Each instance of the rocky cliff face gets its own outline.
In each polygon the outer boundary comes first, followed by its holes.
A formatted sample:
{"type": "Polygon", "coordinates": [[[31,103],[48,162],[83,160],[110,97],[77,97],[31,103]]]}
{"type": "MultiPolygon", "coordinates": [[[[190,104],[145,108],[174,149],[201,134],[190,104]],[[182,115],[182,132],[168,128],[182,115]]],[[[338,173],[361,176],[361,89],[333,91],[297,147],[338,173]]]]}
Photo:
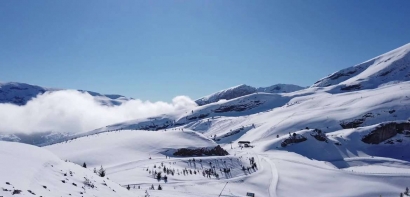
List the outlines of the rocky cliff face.
{"type": "Polygon", "coordinates": [[[395,136],[399,133],[403,133],[406,130],[410,130],[410,122],[406,122],[402,123],[391,122],[391,123],[382,124],[373,131],[372,131],[367,135],[362,138],[362,142],[369,144],[378,144],[395,136]]]}

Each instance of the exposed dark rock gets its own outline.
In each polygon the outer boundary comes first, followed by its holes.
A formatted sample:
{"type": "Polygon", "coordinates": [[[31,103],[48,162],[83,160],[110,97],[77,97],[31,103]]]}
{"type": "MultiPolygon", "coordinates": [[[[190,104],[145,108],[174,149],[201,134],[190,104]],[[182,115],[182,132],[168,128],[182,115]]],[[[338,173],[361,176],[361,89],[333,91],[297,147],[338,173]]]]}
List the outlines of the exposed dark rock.
{"type": "Polygon", "coordinates": [[[404,133],[408,131],[406,130],[410,130],[410,123],[408,122],[398,123],[394,122],[390,122],[390,123],[383,124],[379,126],[373,131],[372,131],[361,139],[363,142],[369,144],[378,144],[395,136],[399,133],[404,133]]]}
{"type": "Polygon", "coordinates": [[[14,191],[13,189],[12,195],[17,194],[19,194],[23,191],[16,189],[14,191]]]}
{"type": "Polygon", "coordinates": [[[165,129],[171,126],[171,124],[169,123],[165,123],[162,125],[155,125],[155,124],[143,126],[139,127],[140,130],[158,131],[159,130],[165,129]]]}
{"type": "Polygon", "coordinates": [[[357,90],[359,90],[361,87],[361,85],[359,84],[355,85],[346,86],[341,88],[342,91],[357,90]]]}
{"type": "Polygon", "coordinates": [[[355,73],[356,72],[358,71],[356,70],[351,70],[353,71],[349,71],[345,73],[340,72],[332,74],[332,75],[328,77],[333,80],[334,80],[344,76],[349,76],[355,73]]]}
{"type": "Polygon", "coordinates": [[[213,148],[207,148],[209,147],[192,149],[186,148],[179,149],[172,155],[179,156],[187,157],[190,156],[205,156],[203,155],[210,156],[222,156],[229,155],[229,153],[218,145],[219,146],[217,146],[213,148]]]}
{"type": "Polygon", "coordinates": [[[202,119],[208,116],[209,114],[210,113],[206,114],[201,114],[198,116],[187,116],[186,119],[189,120],[197,120],[198,118],[198,120],[201,119],[202,119]]]}
{"type": "Polygon", "coordinates": [[[342,121],[340,124],[340,126],[344,129],[355,128],[360,127],[363,122],[368,118],[370,117],[374,117],[372,113],[366,113],[366,114],[361,117],[361,118],[353,120],[353,121],[348,122],[342,121]]]}
{"type": "Polygon", "coordinates": [[[250,102],[245,104],[231,105],[225,105],[221,106],[213,111],[216,113],[219,113],[235,111],[238,112],[248,110],[256,107],[264,103],[258,100],[254,100],[256,101],[250,101],[250,102]]]}
{"type": "Polygon", "coordinates": [[[36,195],[33,191],[29,190],[26,190],[33,195],[36,195]]]}
{"type": "Polygon", "coordinates": [[[389,70],[387,71],[386,71],[380,74],[379,76],[383,76],[382,77],[387,75],[393,71],[394,70],[389,70]]]}
{"type": "Polygon", "coordinates": [[[216,139],[215,141],[219,141],[223,138],[231,136],[239,133],[245,129],[246,128],[242,127],[231,131],[216,139]]]}
{"type": "Polygon", "coordinates": [[[290,144],[295,143],[299,143],[307,140],[307,138],[302,135],[295,134],[297,135],[294,135],[284,140],[281,144],[282,147],[285,147],[290,144]]]}
{"type": "Polygon", "coordinates": [[[319,129],[315,129],[309,134],[313,137],[319,141],[323,141],[327,142],[327,138],[325,134],[319,129]]]}

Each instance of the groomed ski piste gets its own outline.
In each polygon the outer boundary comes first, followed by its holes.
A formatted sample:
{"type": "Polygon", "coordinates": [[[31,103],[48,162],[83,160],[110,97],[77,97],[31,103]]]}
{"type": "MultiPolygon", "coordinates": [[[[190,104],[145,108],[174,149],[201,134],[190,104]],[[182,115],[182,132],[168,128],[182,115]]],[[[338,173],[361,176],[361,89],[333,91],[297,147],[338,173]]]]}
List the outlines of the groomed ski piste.
{"type": "Polygon", "coordinates": [[[399,196],[410,184],[410,125],[410,79],[410,43],[399,48],[353,67],[335,73],[320,80],[311,87],[288,93],[256,92],[227,99],[217,99],[219,94],[207,96],[215,101],[187,110],[110,125],[87,132],[62,137],[59,141],[46,142],[40,147],[11,142],[0,142],[1,169],[0,174],[0,196],[11,196],[14,190],[21,190],[19,196],[40,196],[179,196],[245,196],[249,192],[259,196],[274,197],[321,196],[342,197],[399,196]],[[227,151],[228,155],[199,155],[179,154],[181,149],[210,150],[218,146],[227,151]],[[92,171],[106,168],[106,177],[100,177],[92,171]],[[85,187],[84,178],[91,179],[96,187],[85,187]],[[249,147],[239,146],[240,141],[250,141],[249,147]],[[88,168],[80,167],[85,162],[88,168]]]}

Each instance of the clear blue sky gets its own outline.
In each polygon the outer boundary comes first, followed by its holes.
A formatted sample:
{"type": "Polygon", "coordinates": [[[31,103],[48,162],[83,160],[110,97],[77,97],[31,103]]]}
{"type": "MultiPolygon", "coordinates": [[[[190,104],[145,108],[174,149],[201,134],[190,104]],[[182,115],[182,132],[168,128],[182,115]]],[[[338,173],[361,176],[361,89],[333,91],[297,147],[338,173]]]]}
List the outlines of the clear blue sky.
{"type": "Polygon", "coordinates": [[[240,84],[246,84],[256,86],[266,86],[278,83],[290,83],[307,86],[335,71],[361,62],[410,42],[410,0],[269,0],[264,1],[252,0],[155,1],[105,1],[101,0],[95,1],[54,1],[8,1],[0,1],[0,81],[18,81],[47,87],[83,89],[104,93],[116,93],[136,98],[168,101],[176,95],[187,95],[194,99],[221,89],[240,84]]]}

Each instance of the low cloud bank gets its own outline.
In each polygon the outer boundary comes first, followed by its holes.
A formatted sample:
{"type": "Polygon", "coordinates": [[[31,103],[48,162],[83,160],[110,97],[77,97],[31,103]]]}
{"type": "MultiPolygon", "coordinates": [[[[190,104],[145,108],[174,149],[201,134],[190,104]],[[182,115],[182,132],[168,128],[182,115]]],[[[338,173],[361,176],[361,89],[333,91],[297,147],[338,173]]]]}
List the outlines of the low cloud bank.
{"type": "Polygon", "coordinates": [[[119,106],[106,106],[102,105],[87,93],[83,93],[73,90],[66,90],[62,91],[50,92],[38,96],[23,106],[18,106],[10,104],[0,104],[0,133],[28,133],[49,131],[66,132],[74,133],[87,131],[108,125],[124,121],[151,116],[154,116],[179,110],[189,109],[196,106],[195,102],[188,97],[184,96],[178,96],[173,99],[171,103],[163,102],[155,102],[136,100],[127,101],[119,106]]]}

